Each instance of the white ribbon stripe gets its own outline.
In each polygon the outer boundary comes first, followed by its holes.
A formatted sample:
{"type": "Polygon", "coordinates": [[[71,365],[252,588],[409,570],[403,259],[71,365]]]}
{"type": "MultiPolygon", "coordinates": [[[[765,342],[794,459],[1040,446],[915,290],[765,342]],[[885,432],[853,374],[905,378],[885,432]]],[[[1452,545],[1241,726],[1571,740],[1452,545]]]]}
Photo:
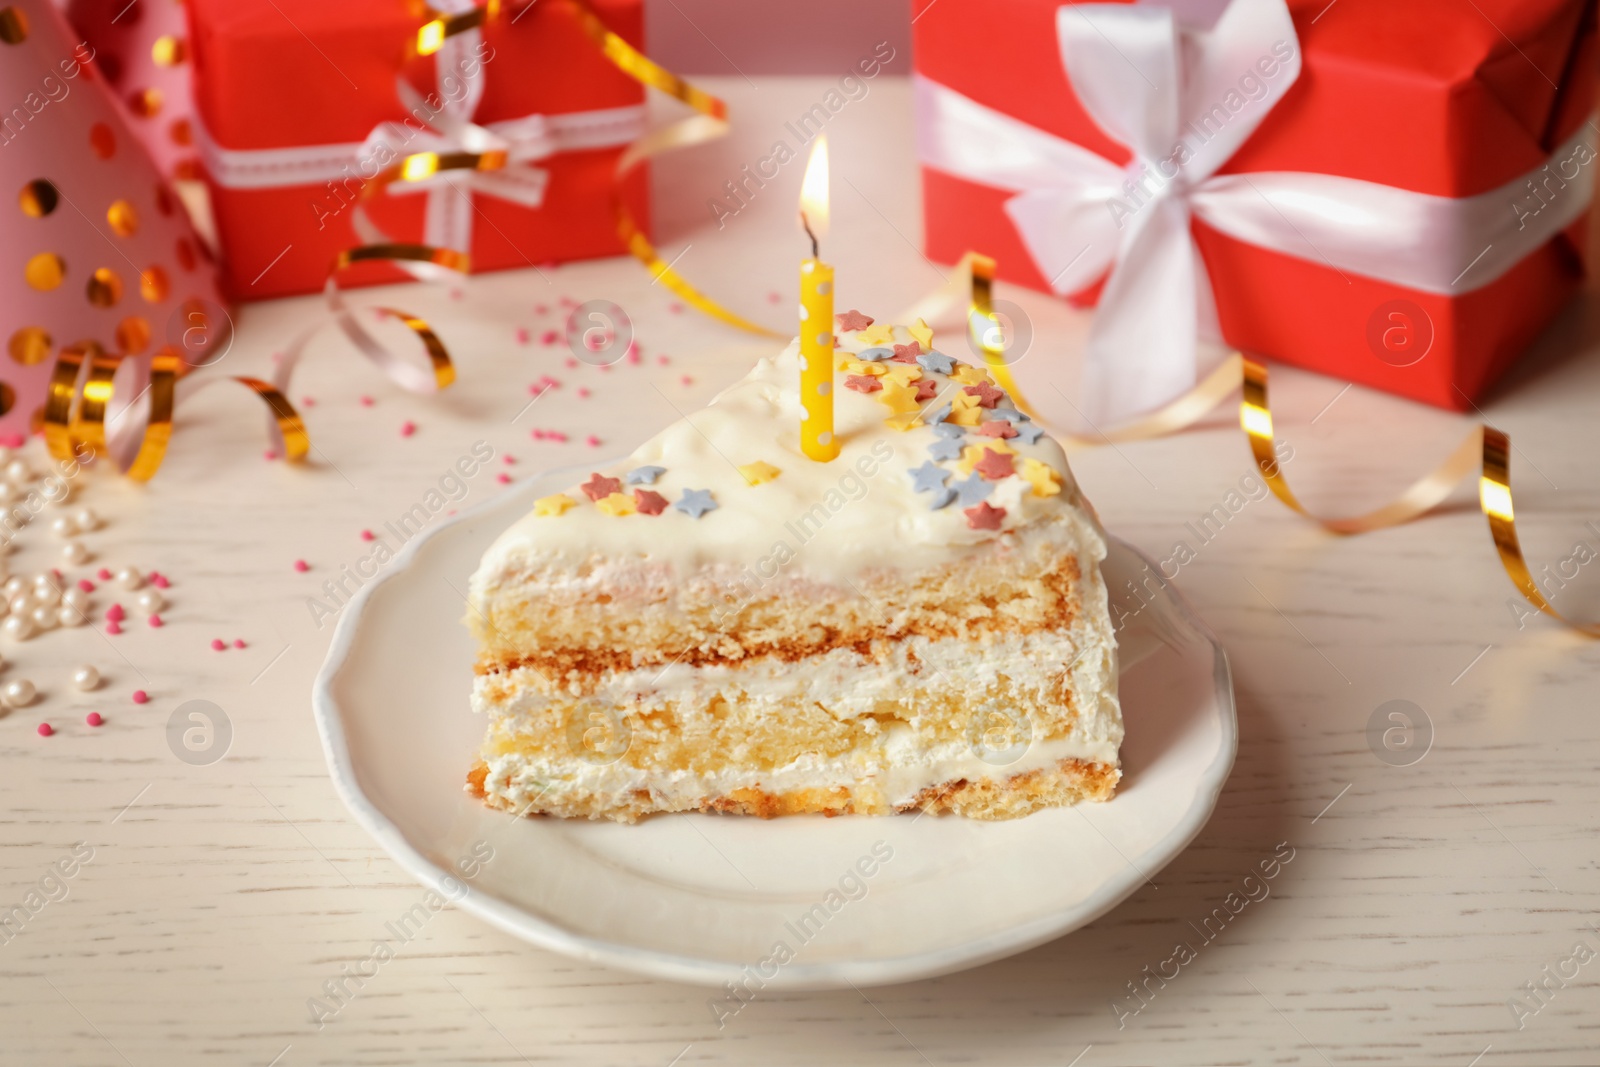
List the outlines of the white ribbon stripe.
{"type": "Polygon", "coordinates": [[[1216,333],[1214,299],[1190,229],[1193,217],[1242,242],[1430,294],[1457,294],[1490,284],[1581,216],[1593,198],[1596,132],[1588,123],[1552,153],[1547,164],[1486,193],[1464,198],[1443,197],[1309,171],[1216,175],[1300,74],[1300,47],[1284,0],[1234,0],[1210,31],[1179,27],[1171,11],[1153,4],[1068,4],[1056,12],[1062,60],[1077,95],[1096,124],[1133,154],[1127,168],[925,78],[914,75],[918,156],[929,168],[1014,193],[1004,206],[1039,269],[1058,294],[1081,291],[1109,272],[1088,341],[1083,400],[1090,419],[1116,420],[1157,407],[1190,389],[1199,376],[1197,338],[1216,333]]]}

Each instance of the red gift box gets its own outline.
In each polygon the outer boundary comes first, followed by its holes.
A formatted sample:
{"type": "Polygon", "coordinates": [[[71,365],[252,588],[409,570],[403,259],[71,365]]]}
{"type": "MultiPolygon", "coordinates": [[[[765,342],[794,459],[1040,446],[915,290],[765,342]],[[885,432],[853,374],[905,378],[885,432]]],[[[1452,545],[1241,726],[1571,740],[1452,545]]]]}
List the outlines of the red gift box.
{"type": "MultiPolygon", "coordinates": [[[[1550,235],[1487,283],[1412,287],[1334,265],[1309,248],[1294,254],[1270,249],[1193,219],[1190,228],[1213,290],[1222,336],[1241,349],[1443,407],[1464,410],[1481,395],[1573,294],[1583,276],[1591,148],[1575,147],[1594,107],[1596,73],[1595,6],[1587,0],[1410,0],[1288,0],[1301,61],[1300,74],[1216,175],[1221,178],[1293,171],[1358,180],[1436,197],[1482,197],[1487,219],[1521,224],[1545,211],[1550,235]]],[[[938,0],[914,22],[917,75],[1122,166],[1133,154],[1098,125],[1069,80],[1057,32],[1059,0],[938,0]]],[[[1037,289],[1051,288],[1004,205],[1015,194],[927,165],[924,152],[925,243],[929,257],[950,263],[972,248],[997,257],[1003,278],[1037,289]]],[[[1097,297],[1097,284],[1070,295],[1085,302],[1097,297]]]]}
{"type": "MultiPolygon", "coordinates": [[[[372,0],[189,0],[198,139],[229,291],[241,300],[319,291],[339,251],[370,242],[355,230],[355,198],[379,162],[435,149],[437,135],[450,119],[447,101],[466,109],[474,126],[511,139],[511,162],[503,171],[447,171],[415,192],[398,183],[359,201],[371,220],[394,241],[462,246],[476,272],[623,253],[614,214],[615,166],[628,141],[642,131],[644,88],[607,61],[582,27],[575,5],[559,2],[503,4],[476,29],[451,39],[436,53],[417,56],[418,29],[439,15],[421,3],[372,0]],[[381,155],[367,138],[387,122],[391,152],[381,155]],[[475,109],[461,103],[475,78],[483,85],[475,109]],[[449,202],[468,199],[471,210],[449,202]]],[[[595,13],[616,34],[638,48],[642,35],[641,0],[592,0],[595,13]]],[[[623,201],[643,229],[649,229],[644,167],[623,181],[623,201]]],[[[340,284],[372,284],[409,278],[391,265],[361,264],[340,284]]],[[[443,148],[474,147],[477,129],[446,142],[443,148]]]]}

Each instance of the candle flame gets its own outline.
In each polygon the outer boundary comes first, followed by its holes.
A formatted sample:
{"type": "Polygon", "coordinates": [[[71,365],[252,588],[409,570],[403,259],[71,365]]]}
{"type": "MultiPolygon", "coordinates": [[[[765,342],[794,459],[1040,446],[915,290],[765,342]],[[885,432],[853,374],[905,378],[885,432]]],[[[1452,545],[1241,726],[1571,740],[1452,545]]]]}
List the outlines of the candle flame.
{"type": "Polygon", "coordinates": [[[800,210],[804,224],[814,239],[820,239],[827,232],[829,217],[828,192],[829,176],[828,155],[825,135],[819,134],[815,141],[803,178],[800,200],[800,210]]]}

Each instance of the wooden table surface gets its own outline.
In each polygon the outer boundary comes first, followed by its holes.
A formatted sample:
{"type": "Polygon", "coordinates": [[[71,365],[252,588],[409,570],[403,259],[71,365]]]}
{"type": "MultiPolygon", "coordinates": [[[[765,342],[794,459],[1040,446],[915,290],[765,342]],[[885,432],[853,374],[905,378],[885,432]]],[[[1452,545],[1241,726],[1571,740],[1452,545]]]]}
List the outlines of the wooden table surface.
{"type": "MultiPolygon", "coordinates": [[[[92,469],[74,495],[110,520],[87,538],[98,566],[159,568],[173,579],[161,630],[136,617],[120,637],[85,627],[6,646],[5,680],[30,677],[44,697],[0,718],[0,917],[19,904],[26,919],[0,935],[0,1064],[727,1064],[1477,1063],[1594,1063],[1600,1056],[1600,784],[1599,645],[1543,618],[1522,622],[1469,488],[1450,509],[1399,529],[1339,539],[1249,491],[1250,458],[1229,409],[1175,438],[1081,453],[1074,468],[1110,529],[1161,559],[1186,540],[1195,551],[1176,581],[1231,654],[1242,734],[1236,767],[1211,821],[1189,850],[1112,913],[1070,936],[1008,960],[932,981],[860,991],[765,994],[719,1030],[707,1002],[721,994],[582,964],[523,944],[452,908],[438,915],[322,1026],[307,1008],[421,891],[352,821],[331,788],[308,696],[333,628],[307,606],[324,582],[367,551],[358,533],[398,517],[477,439],[515,457],[514,476],[623,452],[736,377],[768,345],[686,312],[633,261],[619,259],[362,294],[427,316],[457,352],[460,383],[435,400],[400,393],[325,328],[295,383],[316,447],[302,469],[263,461],[257,406],[244,389],[217,386],[180,411],[169,463],[147,488],[92,469]],[[644,361],[572,370],[538,335],[562,324],[561,298],[614,301],[634,320],[644,361]],[[211,701],[231,736],[220,759],[170,740],[169,720],[191,700],[211,701]],[[1260,898],[1209,939],[1198,930],[1263,858],[1294,855],[1260,898]],[[1246,503],[1203,542],[1190,526],[1244,484],[1246,503]],[[107,678],[96,693],[73,692],[67,672],[92,662],[107,678]],[[530,407],[528,385],[547,373],[562,384],[530,407]],[[1384,736],[1396,706],[1414,727],[1384,736]],[[212,638],[244,639],[247,648],[211,651],[212,638]]],[[[657,222],[665,255],[693,280],[775,326],[791,317],[800,240],[791,221],[803,159],[787,163],[719,226],[707,202],[792,135],[783,124],[822,99],[832,79],[708,79],[733,102],[735,134],[656,165],[657,222]]],[[[1531,563],[1577,574],[1554,594],[1559,607],[1600,617],[1600,541],[1598,299],[1588,292],[1564,313],[1483,412],[1514,439],[1518,514],[1531,563]]],[[[835,216],[827,253],[839,270],[840,305],[887,317],[944,277],[922,254],[907,82],[884,75],[831,119],[835,216]]],[[[1280,437],[1295,448],[1287,472],[1310,505],[1333,514],[1377,505],[1447,454],[1472,421],[1285,369],[1273,376],[1280,437]]],[[[1065,417],[1084,318],[1039,294],[1003,290],[1031,319],[1035,340],[1018,373],[1042,408],[1065,417]]],[[[223,371],[266,373],[271,353],[323,313],[310,298],[244,307],[223,371]]],[[[7,561],[16,574],[51,566],[57,549],[44,523],[33,524],[7,561]]],[[[501,490],[492,470],[471,480],[467,504],[501,490]]]]}

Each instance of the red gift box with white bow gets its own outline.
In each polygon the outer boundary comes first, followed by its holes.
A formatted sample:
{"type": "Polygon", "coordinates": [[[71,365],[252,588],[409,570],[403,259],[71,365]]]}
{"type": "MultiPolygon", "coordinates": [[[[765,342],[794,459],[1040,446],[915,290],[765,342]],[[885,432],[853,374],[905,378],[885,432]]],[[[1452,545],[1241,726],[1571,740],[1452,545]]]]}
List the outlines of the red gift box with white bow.
{"type": "MultiPolygon", "coordinates": [[[[548,1],[487,5],[480,25],[439,39],[418,41],[423,26],[475,8],[471,0],[339,0],[188,0],[196,114],[194,137],[210,193],[227,288],[239,300],[273,297],[321,290],[340,251],[387,240],[469,252],[472,271],[513,268],[622,253],[615,213],[615,168],[622,151],[645,130],[644,89],[607,60],[584,29],[575,5],[548,1]],[[374,176],[409,156],[504,152],[505,165],[494,169],[446,170],[362,196],[374,176]]],[[[593,10],[609,29],[637,48],[643,35],[640,0],[593,0],[593,10]]],[[[621,194],[642,229],[648,228],[643,166],[626,177],[621,194]]],[[[406,280],[410,275],[385,264],[361,264],[342,284],[406,280]]]]}
{"type": "Polygon", "coordinates": [[[916,113],[929,256],[950,263],[972,248],[999,258],[1001,277],[1098,306],[1088,342],[1082,396],[1089,417],[1115,419],[1151,409],[1194,385],[1208,334],[1244,350],[1446,408],[1464,410],[1479,398],[1575,292],[1584,274],[1586,218],[1595,180],[1596,11],[1590,0],[1337,0],[1063,4],[1056,0],[941,0],[926,6],[914,25],[916,113]]]}

